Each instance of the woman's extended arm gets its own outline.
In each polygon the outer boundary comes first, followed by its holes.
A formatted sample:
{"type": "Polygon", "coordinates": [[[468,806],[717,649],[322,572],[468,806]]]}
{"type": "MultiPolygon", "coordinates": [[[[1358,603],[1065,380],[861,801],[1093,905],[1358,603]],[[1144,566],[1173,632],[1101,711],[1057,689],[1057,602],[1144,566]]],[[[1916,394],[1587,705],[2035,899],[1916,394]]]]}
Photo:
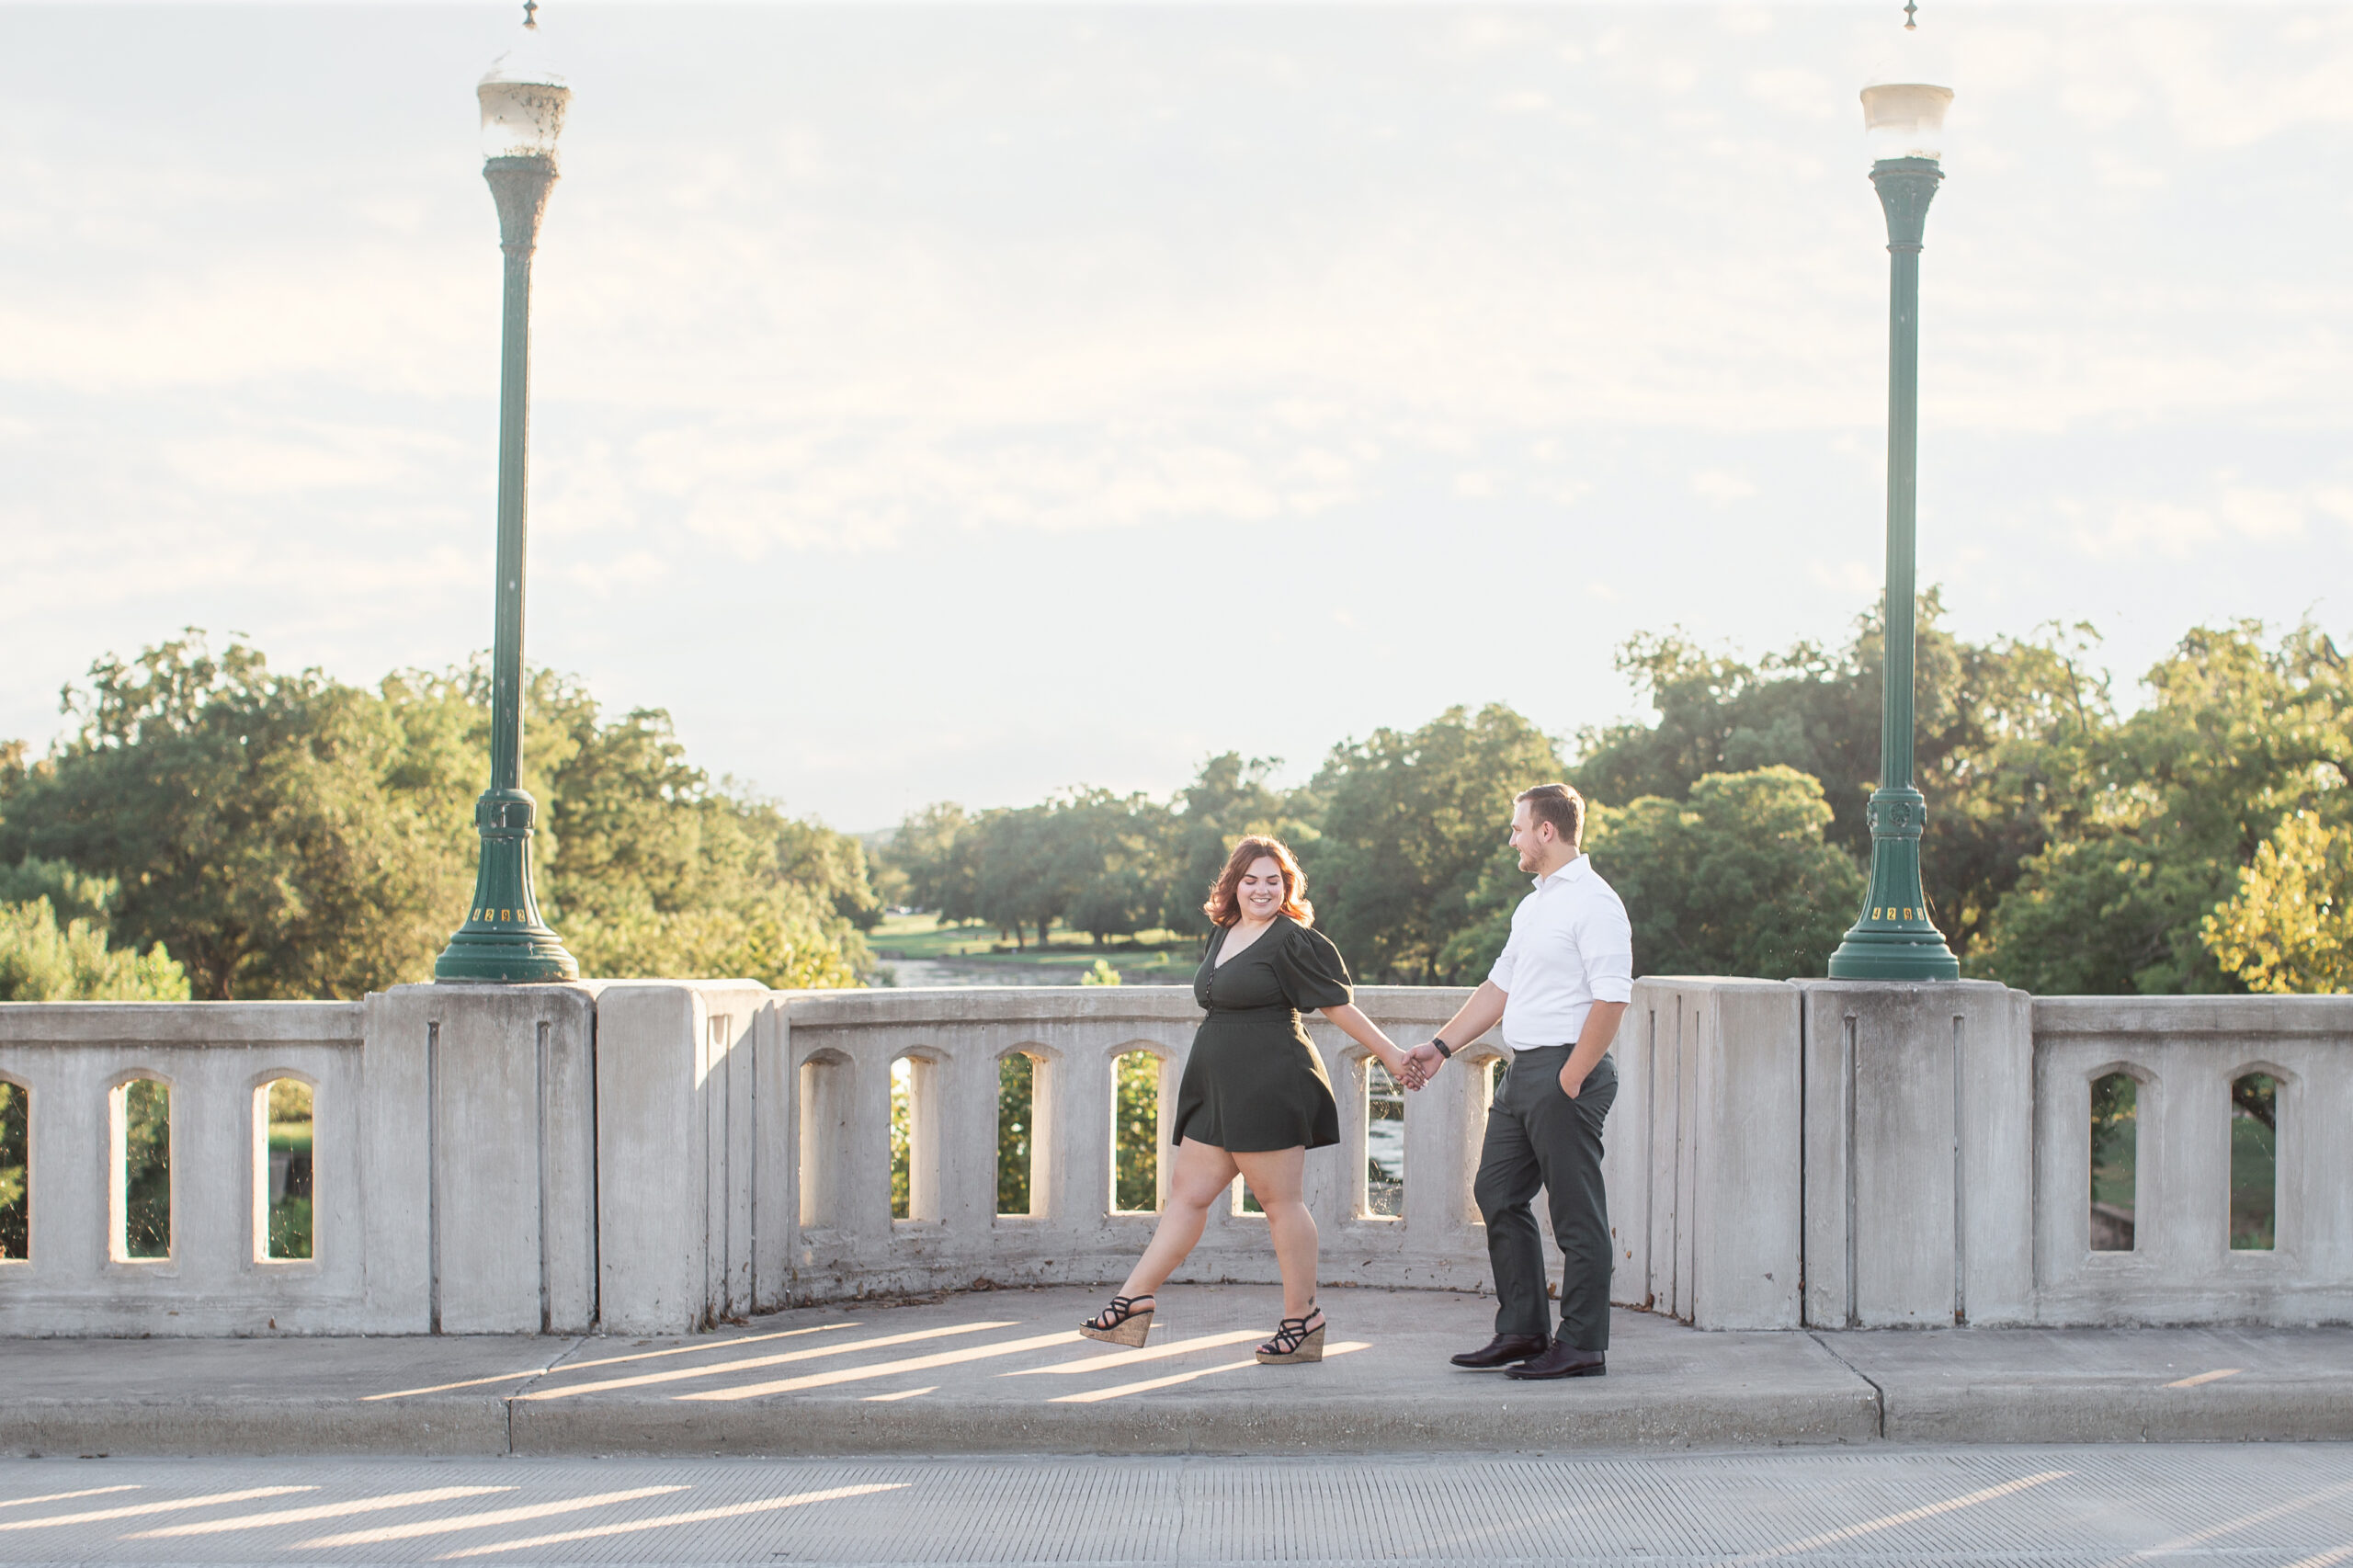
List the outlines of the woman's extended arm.
{"type": "Polygon", "coordinates": [[[1351,1003],[1323,1009],[1323,1016],[1380,1060],[1386,1070],[1394,1077],[1402,1074],[1405,1056],[1362,1011],[1351,1003]]]}

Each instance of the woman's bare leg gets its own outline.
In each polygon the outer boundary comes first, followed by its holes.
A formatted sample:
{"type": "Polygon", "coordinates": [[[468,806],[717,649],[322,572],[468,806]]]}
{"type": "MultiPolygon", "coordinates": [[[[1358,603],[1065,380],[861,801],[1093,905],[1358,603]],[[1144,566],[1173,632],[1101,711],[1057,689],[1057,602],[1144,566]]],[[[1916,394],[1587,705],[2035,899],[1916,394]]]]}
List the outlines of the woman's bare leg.
{"type": "Polygon", "coordinates": [[[1302,1147],[1230,1155],[1266,1213],[1284,1287],[1284,1317],[1305,1317],[1316,1300],[1319,1240],[1316,1225],[1302,1197],[1305,1148],[1302,1147]]]}
{"type": "Polygon", "coordinates": [[[1234,1159],[1226,1150],[1188,1138],[1177,1145],[1165,1207],[1147,1248],[1118,1293],[1131,1299],[1153,1293],[1185,1259],[1202,1236],[1209,1206],[1228,1189],[1238,1169],[1234,1159]]]}

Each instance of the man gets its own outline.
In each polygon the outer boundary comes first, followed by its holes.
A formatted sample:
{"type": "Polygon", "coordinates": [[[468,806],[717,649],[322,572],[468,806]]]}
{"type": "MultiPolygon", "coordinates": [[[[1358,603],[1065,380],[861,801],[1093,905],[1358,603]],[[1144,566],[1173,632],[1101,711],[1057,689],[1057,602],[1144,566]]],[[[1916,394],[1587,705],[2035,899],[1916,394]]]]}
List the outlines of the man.
{"type": "Polygon", "coordinates": [[[1435,1039],[1415,1049],[1405,1066],[1415,1083],[1427,1080],[1457,1050],[1500,1023],[1510,1062],[1491,1107],[1474,1197],[1485,1222],[1498,1309],[1495,1338],[1486,1347],[1450,1358],[1456,1366],[1528,1380],[1605,1375],[1612,1257],[1601,1165],[1603,1124],[1617,1090],[1616,1068],[1607,1054],[1631,994],[1631,928],[1624,906],[1580,850],[1585,802],[1573,787],[1548,782],[1517,796],[1509,840],[1535,885],[1512,915],[1510,938],[1484,983],[1435,1039]],[[1552,1335],[1540,1238],[1530,1202],[1540,1183],[1548,1196],[1553,1233],[1564,1256],[1559,1336],[1552,1335]]]}

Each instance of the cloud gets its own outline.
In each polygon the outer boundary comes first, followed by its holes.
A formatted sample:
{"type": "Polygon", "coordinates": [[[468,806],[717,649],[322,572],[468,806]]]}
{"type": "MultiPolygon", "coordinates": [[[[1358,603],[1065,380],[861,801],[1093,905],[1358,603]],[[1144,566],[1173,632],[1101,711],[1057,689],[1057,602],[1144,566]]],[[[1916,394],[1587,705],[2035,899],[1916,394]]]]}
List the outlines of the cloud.
{"type": "Polygon", "coordinates": [[[2067,503],[2062,510],[2075,520],[2069,535],[2076,550],[2097,560],[2120,561],[2153,553],[2171,559],[2186,559],[2201,549],[2235,543],[2275,544],[2302,538],[2315,517],[2353,521],[2353,489],[2325,483],[2293,492],[2222,483],[2202,500],[2132,498],[2099,505],[2067,503]]]}
{"type": "Polygon", "coordinates": [[[274,434],[235,431],[167,441],[161,448],[172,470],[182,478],[212,492],[243,496],[289,496],[321,490],[348,490],[381,487],[414,475],[419,457],[446,457],[456,444],[433,432],[389,427],[340,426],[305,422],[274,434]]]}
{"type": "Polygon", "coordinates": [[[1757,494],[1756,485],[1743,477],[1719,471],[1703,471],[1691,477],[1690,485],[1693,494],[1703,499],[1721,505],[1748,498],[1757,494]]]}

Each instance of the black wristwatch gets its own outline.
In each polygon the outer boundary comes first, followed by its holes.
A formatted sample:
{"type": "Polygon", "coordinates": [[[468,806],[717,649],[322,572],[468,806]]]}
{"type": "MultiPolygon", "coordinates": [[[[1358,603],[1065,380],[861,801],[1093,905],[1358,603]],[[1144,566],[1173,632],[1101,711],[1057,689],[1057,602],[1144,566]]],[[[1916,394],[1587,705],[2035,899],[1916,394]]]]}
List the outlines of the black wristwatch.
{"type": "Polygon", "coordinates": [[[1442,1038],[1433,1037],[1429,1042],[1440,1056],[1442,1060],[1450,1060],[1452,1049],[1442,1038]]]}

